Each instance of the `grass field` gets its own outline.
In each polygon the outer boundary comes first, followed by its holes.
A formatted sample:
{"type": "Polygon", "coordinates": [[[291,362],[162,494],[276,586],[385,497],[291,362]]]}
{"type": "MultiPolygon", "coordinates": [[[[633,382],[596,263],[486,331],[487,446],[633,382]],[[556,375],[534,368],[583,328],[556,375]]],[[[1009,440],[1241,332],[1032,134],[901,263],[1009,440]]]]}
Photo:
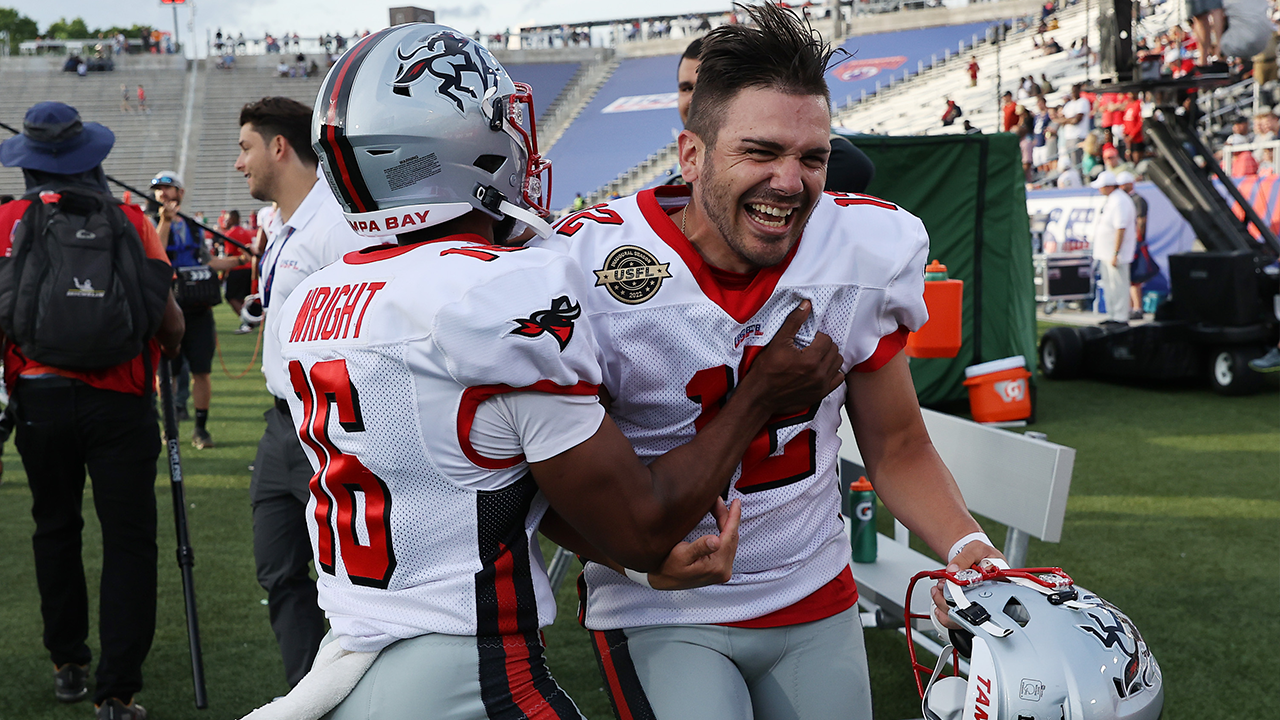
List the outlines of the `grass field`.
{"type": "MultiPolygon", "coordinates": [[[[1125,609],[1143,631],[1166,675],[1166,720],[1277,717],[1280,676],[1265,663],[1280,640],[1280,625],[1275,608],[1280,592],[1280,401],[1273,381],[1264,395],[1223,399],[1200,387],[1117,386],[1087,381],[1040,381],[1037,431],[1078,451],[1062,541],[1056,544],[1031,543],[1030,564],[1061,565],[1085,586],[1125,609]]],[[[218,447],[200,452],[184,442],[183,454],[210,708],[200,713],[193,707],[179,574],[176,568],[170,494],[163,461],[156,486],[160,513],[160,590],[158,631],[145,670],[147,687],[137,696],[158,720],[185,718],[236,718],[287,689],[262,592],[255,580],[248,499],[249,470],[269,402],[256,369],[237,381],[223,375],[215,358],[214,397],[210,428],[218,447]]],[[[0,602],[0,720],[89,717],[90,705],[61,706],[52,699],[51,667],[43,648],[31,548],[30,494],[17,455],[10,444],[0,496],[0,541],[6,549],[0,602]]],[[[560,619],[547,632],[552,670],[590,719],[611,717],[584,631],[574,622],[572,582],[560,594],[560,619]]],[[[892,720],[920,716],[902,637],[891,630],[866,633],[877,718],[892,720]]],[[[217,316],[226,363],[235,375],[249,363],[255,336],[232,336],[236,322],[224,305],[217,316]]],[[[90,504],[86,501],[85,562],[93,598],[100,569],[100,535],[90,504]]],[[[987,529],[999,545],[1003,529],[991,525],[987,529]]],[[[89,645],[97,648],[95,621],[89,645]]],[[[184,441],[192,425],[182,424],[184,441]]]]}

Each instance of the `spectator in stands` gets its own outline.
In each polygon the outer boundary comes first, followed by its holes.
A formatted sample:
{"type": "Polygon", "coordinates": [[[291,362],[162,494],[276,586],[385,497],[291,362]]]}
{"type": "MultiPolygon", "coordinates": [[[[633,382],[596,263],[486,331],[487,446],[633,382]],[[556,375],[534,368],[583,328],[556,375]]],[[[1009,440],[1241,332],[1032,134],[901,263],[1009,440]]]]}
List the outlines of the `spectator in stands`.
{"type": "Polygon", "coordinates": [[[1071,100],[1063,105],[1061,118],[1059,122],[1060,129],[1059,138],[1059,156],[1069,156],[1076,167],[1081,163],[1083,156],[1080,145],[1092,129],[1092,108],[1088,100],[1081,95],[1081,83],[1075,83],[1071,89],[1071,100]]]}
{"type": "Polygon", "coordinates": [[[1084,183],[1079,172],[1075,167],[1069,155],[1064,157],[1060,155],[1058,161],[1059,174],[1056,180],[1056,186],[1061,189],[1070,188],[1083,187],[1084,183]]]}
{"type": "Polygon", "coordinates": [[[976,58],[976,56],[971,56],[971,58],[967,68],[970,79],[970,87],[974,87],[977,85],[977,81],[980,68],[976,58]]]}
{"type": "Polygon", "coordinates": [[[572,203],[572,210],[576,212],[581,210],[585,208],[585,200],[582,196],[581,193],[577,193],[572,203]]]}
{"type": "Polygon", "coordinates": [[[290,65],[282,58],[277,65],[276,69],[278,77],[282,77],[286,78],[290,76],[290,65]]]}
{"type": "Polygon", "coordinates": [[[682,125],[687,123],[688,111],[696,81],[696,75],[700,62],[698,58],[701,51],[702,40],[699,38],[692,41],[686,48],[678,64],[677,75],[677,106],[682,125]]]}
{"type": "Polygon", "coordinates": [[[1039,85],[1041,90],[1041,95],[1047,95],[1054,92],[1055,88],[1044,73],[1042,73],[1039,85]]]}
{"type": "Polygon", "coordinates": [[[137,99],[139,112],[150,114],[150,111],[146,104],[147,98],[146,92],[142,84],[138,84],[136,90],[136,97],[137,99]]]}
{"type": "Polygon", "coordinates": [[[1273,109],[1269,106],[1262,106],[1254,118],[1254,142],[1261,142],[1272,141],[1277,139],[1277,130],[1280,130],[1280,120],[1274,113],[1273,109]]]}
{"type": "Polygon", "coordinates": [[[1032,165],[1038,168],[1046,164],[1049,159],[1047,154],[1046,137],[1051,121],[1049,110],[1044,96],[1040,95],[1036,101],[1036,110],[1032,116],[1032,165]]]}
{"type": "Polygon", "coordinates": [[[1017,123],[1016,110],[1019,104],[1014,101],[1011,91],[1006,91],[1002,96],[1002,108],[1001,106],[1002,119],[1001,130],[1004,132],[1011,132],[1017,123]]]}
{"type": "Polygon", "coordinates": [[[1219,44],[1225,27],[1225,18],[1222,0],[1189,0],[1189,11],[1192,16],[1192,32],[1195,38],[1198,52],[1198,65],[1202,67],[1213,66],[1216,70],[1226,71],[1225,63],[1220,56],[1219,44]]]}
{"type": "Polygon", "coordinates": [[[1127,93],[1121,120],[1127,158],[1131,163],[1136,164],[1141,161],[1145,151],[1145,138],[1143,132],[1143,123],[1142,104],[1134,92],[1127,93]]]}
{"type": "MultiPolygon", "coordinates": [[[[100,648],[93,699],[98,719],[145,720],[147,711],[133,700],[143,685],[142,668],[154,637],[157,599],[156,470],[161,443],[151,394],[153,369],[163,353],[174,354],[183,335],[181,315],[169,294],[159,331],[135,358],[109,368],[84,372],[46,366],[28,359],[13,344],[6,344],[4,359],[5,382],[16,400],[17,442],[32,496],[33,546],[45,645],[54,666],[55,696],[62,702],[77,702],[88,696],[89,608],[81,546],[83,522],[81,504],[87,468],[103,539],[99,624],[100,648]]],[[[114,134],[98,123],[83,123],[74,107],[48,101],[28,109],[21,134],[0,143],[0,160],[5,166],[22,168],[26,192],[79,188],[110,196],[101,164],[113,146],[114,134]]],[[[148,220],[132,205],[124,204],[114,215],[131,225],[150,264],[154,263],[161,289],[167,277],[162,246],[148,220]]],[[[15,226],[30,204],[25,201],[6,204],[0,211],[0,252],[8,256],[15,226]]]]}
{"type": "Polygon", "coordinates": [[[1016,121],[1013,130],[1019,138],[1019,142],[1024,173],[1024,179],[1029,182],[1031,178],[1031,170],[1033,166],[1033,150],[1035,146],[1034,126],[1035,122],[1033,116],[1023,105],[1015,103],[1016,121]]]}
{"type": "Polygon", "coordinates": [[[947,105],[942,116],[942,124],[944,127],[953,125],[955,120],[959,118],[962,114],[962,110],[958,104],[952,99],[948,97],[946,100],[947,105]]]}
{"type": "Polygon", "coordinates": [[[963,127],[964,134],[981,134],[982,131],[978,128],[973,126],[967,118],[963,123],[962,127],[963,127]]]}
{"type": "Polygon", "coordinates": [[[1050,55],[1060,53],[1063,51],[1062,46],[1051,36],[1048,41],[1044,44],[1043,49],[1044,55],[1050,55]]]}
{"type": "Polygon", "coordinates": [[[1249,122],[1247,118],[1241,116],[1234,119],[1231,126],[1232,132],[1230,136],[1225,140],[1225,144],[1229,145],[1242,144],[1248,144],[1253,142],[1253,135],[1249,131],[1249,122]]]}
{"type": "Polygon", "coordinates": [[[121,112],[126,113],[132,112],[132,108],[130,104],[130,92],[127,84],[120,84],[121,94],[121,104],[120,108],[121,112]]]}

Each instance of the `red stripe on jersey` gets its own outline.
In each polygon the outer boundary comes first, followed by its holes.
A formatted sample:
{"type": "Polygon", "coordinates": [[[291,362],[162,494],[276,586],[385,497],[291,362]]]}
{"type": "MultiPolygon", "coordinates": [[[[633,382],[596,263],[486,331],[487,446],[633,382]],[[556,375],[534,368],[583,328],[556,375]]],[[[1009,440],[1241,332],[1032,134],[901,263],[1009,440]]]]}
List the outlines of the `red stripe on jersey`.
{"type": "Polygon", "coordinates": [[[495,574],[494,582],[497,600],[498,618],[498,630],[501,635],[513,635],[519,632],[519,623],[516,615],[518,604],[514,582],[514,559],[510,546],[500,545],[500,551],[494,562],[495,574]]]}
{"type": "Polygon", "coordinates": [[[396,257],[424,246],[447,242],[463,242],[487,246],[493,245],[490,241],[478,235],[469,233],[464,233],[406,245],[379,244],[345,254],[342,259],[345,264],[354,265],[362,265],[396,257]]]}
{"type": "Polygon", "coordinates": [[[604,632],[592,631],[591,635],[599,656],[601,668],[604,672],[612,696],[615,700],[615,706],[618,716],[618,720],[635,720],[625,700],[615,663],[604,632]]]}
{"type": "Polygon", "coordinates": [[[723,626],[743,628],[769,628],[796,625],[820,620],[833,616],[854,606],[857,602],[858,597],[856,584],[851,573],[851,567],[847,565],[842,572],[829,582],[803,599],[791,605],[760,617],[738,622],[719,624],[723,626]]]}
{"type": "Polygon", "coordinates": [[[799,239],[782,261],[774,266],[760,269],[744,289],[729,288],[718,282],[711,268],[662,208],[656,196],[657,190],[661,189],[663,197],[671,197],[690,193],[689,186],[666,186],[643,191],[637,195],[638,206],[652,230],[681,257],[705,295],[739,323],[745,323],[760,310],[770,297],[800,246],[799,239]]]}
{"type": "Polygon", "coordinates": [[[897,330],[881,338],[876,349],[868,359],[854,366],[853,371],[867,373],[876,371],[886,364],[901,351],[905,348],[910,330],[904,326],[900,326],[897,330]]]}
{"type": "Polygon", "coordinates": [[[459,444],[465,456],[477,466],[490,470],[506,469],[525,461],[525,457],[523,453],[513,457],[500,459],[488,458],[480,454],[472,445],[469,437],[476,413],[480,404],[494,396],[511,392],[526,392],[531,391],[555,394],[589,396],[598,394],[599,386],[582,381],[572,386],[561,386],[549,380],[541,380],[529,386],[523,387],[515,387],[503,384],[475,386],[466,389],[461,398],[457,422],[459,444]]]}

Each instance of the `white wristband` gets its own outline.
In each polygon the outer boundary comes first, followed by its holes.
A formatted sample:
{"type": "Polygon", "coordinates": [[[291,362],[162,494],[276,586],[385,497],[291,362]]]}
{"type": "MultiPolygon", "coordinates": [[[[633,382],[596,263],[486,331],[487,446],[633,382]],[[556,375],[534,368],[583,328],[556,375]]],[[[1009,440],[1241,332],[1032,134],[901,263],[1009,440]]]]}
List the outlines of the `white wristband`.
{"type": "Polygon", "coordinates": [[[652,589],[652,586],[649,581],[648,573],[644,573],[627,568],[624,568],[626,576],[636,583],[648,588],[652,589]]]}
{"type": "Polygon", "coordinates": [[[968,534],[956,541],[952,546],[948,554],[948,562],[951,562],[963,549],[968,544],[975,541],[980,541],[990,546],[994,547],[990,539],[984,532],[979,531],[968,534]]]}

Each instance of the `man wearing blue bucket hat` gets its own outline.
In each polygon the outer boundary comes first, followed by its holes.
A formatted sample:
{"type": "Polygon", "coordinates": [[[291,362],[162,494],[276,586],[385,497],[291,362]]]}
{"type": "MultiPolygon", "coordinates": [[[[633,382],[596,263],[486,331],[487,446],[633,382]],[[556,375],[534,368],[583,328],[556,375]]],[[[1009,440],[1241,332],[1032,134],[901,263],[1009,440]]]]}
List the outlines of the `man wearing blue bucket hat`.
{"type": "MultiPolygon", "coordinates": [[[[94,695],[97,718],[145,720],[146,711],[132,699],[142,687],[141,665],[149,652],[155,629],[157,567],[155,481],[160,439],[151,393],[160,353],[174,355],[183,335],[182,315],[169,290],[172,274],[156,231],[139,209],[111,198],[101,164],[113,146],[114,134],[101,124],[83,122],[74,107],[47,101],[28,109],[22,133],[0,144],[0,164],[22,168],[27,192],[23,199],[0,206],[0,322],[5,332],[3,373],[17,408],[17,446],[27,472],[33,503],[35,564],[44,626],[43,640],[55,667],[55,698],[72,703],[88,696],[88,599],[81,555],[82,500],[86,468],[93,483],[93,499],[103,533],[102,594],[100,598],[100,653],[94,695]],[[49,303],[75,306],[76,324],[63,322],[64,309],[27,313],[17,287],[32,288],[26,268],[44,262],[36,250],[56,248],[75,276],[74,286],[51,293],[49,303]],[[67,231],[84,243],[96,240],[113,257],[113,271],[85,272],[76,247],[62,242],[67,231]],[[95,313],[117,313],[119,307],[136,307],[128,332],[115,332],[112,322],[99,322],[95,313]],[[47,338],[70,339],[78,349],[53,351],[47,338]]],[[[33,290],[48,288],[43,278],[33,290]]]]}

